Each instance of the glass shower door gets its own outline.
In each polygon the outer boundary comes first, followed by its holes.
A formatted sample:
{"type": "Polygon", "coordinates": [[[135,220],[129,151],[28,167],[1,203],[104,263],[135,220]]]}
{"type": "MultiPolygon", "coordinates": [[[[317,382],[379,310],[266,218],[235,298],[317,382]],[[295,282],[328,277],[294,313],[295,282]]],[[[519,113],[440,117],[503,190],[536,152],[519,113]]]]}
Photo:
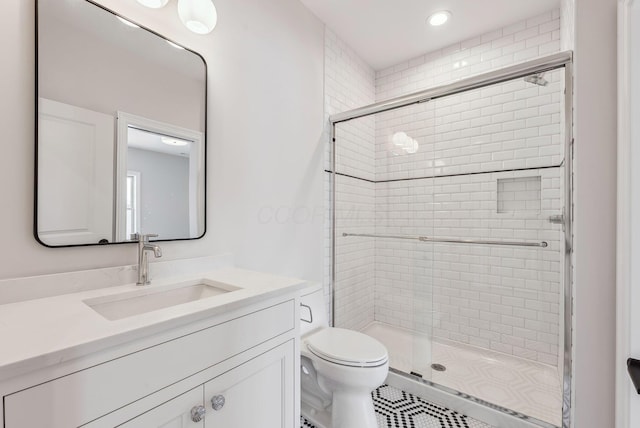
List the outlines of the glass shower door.
{"type": "Polygon", "coordinates": [[[379,338],[388,347],[391,358],[390,366],[396,370],[430,380],[432,325],[432,243],[420,241],[420,237],[433,235],[433,188],[431,184],[435,166],[433,161],[434,145],[435,113],[433,103],[427,102],[376,114],[376,233],[378,237],[376,243],[376,327],[387,334],[379,338]]]}
{"type": "Polygon", "coordinates": [[[380,340],[390,352],[390,367],[398,373],[433,382],[496,408],[553,425],[561,425],[565,288],[566,269],[564,219],[566,201],[565,116],[564,67],[550,71],[449,95],[336,124],[335,231],[335,326],[360,330],[380,340]]]}
{"type": "Polygon", "coordinates": [[[336,147],[335,207],[335,326],[356,329],[376,338],[386,346],[390,355],[390,365],[393,369],[429,378],[431,359],[432,296],[430,243],[421,242],[419,237],[433,232],[433,205],[431,180],[433,172],[434,108],[429,102],[351,120],[335,125],[336,147]]]}
{"type": "Polygon", "coordinates": [[[435,99],[436,135],[435,163],[442,166],[434,175],[434,223],[433,272],[434,314],[433,363],[442,365],[446,370],[433,372],[432,381],[503,409],[560,426],[561,405],[562,325],[564,238],[562,226],[552,220],[562,217],[564,202],[564,68],[435,99]]]}

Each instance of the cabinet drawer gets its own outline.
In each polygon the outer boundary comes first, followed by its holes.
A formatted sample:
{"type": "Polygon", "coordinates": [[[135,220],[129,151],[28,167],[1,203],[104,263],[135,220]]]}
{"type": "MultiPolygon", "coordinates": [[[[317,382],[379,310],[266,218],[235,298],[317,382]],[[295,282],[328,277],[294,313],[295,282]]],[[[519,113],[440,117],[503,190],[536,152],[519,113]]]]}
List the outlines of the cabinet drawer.
{"type": "Polygon", "coordinates": [[[295,328],[295,305],[291,300],[181,337],[39,385],[4,397],[5,428],[35,427],[64,428],[77,427],[203,370],[256,345],[295,328]]]}
{"type": "Polygon", "coordinates": [[[117,427],[122,428],[204,428],[204,416],[200,421],[192,419],[191,410],[200,405],[206,412],[203,401],[203,388],[200,386],[176,397],[117,427]]]}

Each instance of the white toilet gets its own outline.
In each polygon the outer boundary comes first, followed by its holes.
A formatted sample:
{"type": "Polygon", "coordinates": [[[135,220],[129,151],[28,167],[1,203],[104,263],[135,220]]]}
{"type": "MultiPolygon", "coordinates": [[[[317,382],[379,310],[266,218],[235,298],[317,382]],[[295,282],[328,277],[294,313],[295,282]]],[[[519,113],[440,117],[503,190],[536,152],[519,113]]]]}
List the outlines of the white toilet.
{"type": "Polygon", "coordinates": [[[369,336],[355,331],[329,327],[322,286],[318,285],[304,291],[301,298],[301,391],[302,401],[301,406],[303,415],[318,427],[327,428],[377,428],[371,392],[383,383],[388,373],[388,352],[383,344],[369,336]]]}

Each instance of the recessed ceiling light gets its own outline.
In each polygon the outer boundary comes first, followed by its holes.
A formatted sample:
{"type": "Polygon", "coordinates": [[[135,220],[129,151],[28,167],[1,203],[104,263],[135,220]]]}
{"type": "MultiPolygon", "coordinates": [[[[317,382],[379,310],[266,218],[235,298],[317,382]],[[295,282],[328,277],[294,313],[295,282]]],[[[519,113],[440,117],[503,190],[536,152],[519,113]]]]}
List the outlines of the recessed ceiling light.
{"type": "Polygon", "coordinates": [[[447,11],[439,11],[434,13],[427,18],[427,22],[432,26],[438,26],[442,25],[448,21],[451,16],[451,12],[447,11]]]}
{"type": "Polygon", "coordinates": [[[184,140],[174,138],[166,137],[161,137],[161,141],[165,144],[173,146],[186,146],[190,143],[189,142],[184,140]]]}

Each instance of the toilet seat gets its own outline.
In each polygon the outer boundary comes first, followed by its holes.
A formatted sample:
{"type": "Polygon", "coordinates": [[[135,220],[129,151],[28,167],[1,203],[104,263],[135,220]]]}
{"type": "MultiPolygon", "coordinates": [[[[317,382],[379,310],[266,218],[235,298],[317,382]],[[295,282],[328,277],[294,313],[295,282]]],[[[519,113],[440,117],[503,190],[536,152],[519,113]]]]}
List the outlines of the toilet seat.
{"type": "Polygon", "coordinates": [[[388,359],[387,349],[378,341],[364,334],[355,331],[338,328],[326,328],[306,338],[305,342],[310,352],[322,359],[340,365],[355,367],[376,367],[385,364],[388,359]]]}

